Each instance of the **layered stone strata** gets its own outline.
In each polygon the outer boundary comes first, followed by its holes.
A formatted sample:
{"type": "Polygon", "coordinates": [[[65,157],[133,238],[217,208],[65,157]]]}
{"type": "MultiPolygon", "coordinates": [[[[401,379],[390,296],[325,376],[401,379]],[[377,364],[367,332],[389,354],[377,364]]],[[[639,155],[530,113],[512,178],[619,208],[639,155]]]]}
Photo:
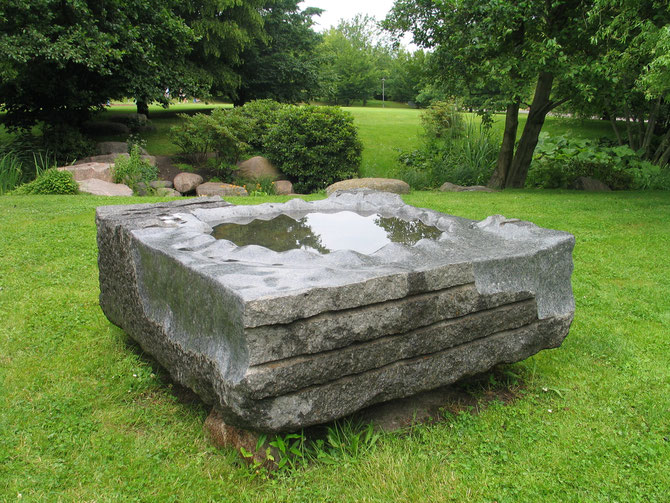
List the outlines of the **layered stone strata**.
{"type": "Polygon", "coordinates": [[[295,199],[285,204],[234,206],[214,197],[145,205],[99,207],[97,212],[101,305],[109,320],[122,328],[181,382],[214,406],[228,424],[259,431],[288,431],[338,418],[373,404],[443,386],[467,375],[484,371],[499,363],[519,361],[545,348],[558,347],[567,334],[575,308],[570,283],[574,238],[567,233],[539,228],[533,224],[496,216],[477,222],[405,205],[398,195],[365,191],[337,192],[325,200],[310,202],[295,199]],[[224,222],[245,223],[257,218],[269,220],[282,213],[297,219],[311,211],[332,212],[345,210],[422,221],[443,231],[438,240],[424,239],[412,246],[390,243],[369,256],[346,250],[325,254],[300,249],[278,252],[254,245],[240,247],[210,235],[213,227],[224,222]]]}

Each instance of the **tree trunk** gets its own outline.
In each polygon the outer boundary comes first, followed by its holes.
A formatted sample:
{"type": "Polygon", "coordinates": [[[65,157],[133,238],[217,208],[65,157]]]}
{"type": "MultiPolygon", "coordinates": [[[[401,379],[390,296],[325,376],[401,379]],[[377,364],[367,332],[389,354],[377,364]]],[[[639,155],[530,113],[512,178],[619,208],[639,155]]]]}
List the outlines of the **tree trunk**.
{"type": "Polygon", "coordinates": [[[651,112],[642,144],[642,147],[644,150],[643,158],[647,159],[651,157],[650,147],[661,103],[661,97],[658,97],[654,107],[651,112]]]}
{"type": "Polygon", "coordinates": [[[553,103],[550,99],[554,76],[547,72],[540,72],[533,99],[525,126],[505,181],[505,188],[523,188],[532,159],[533,153],[537,144],[540,132],[548,112],[559,104],[553,103]]]}
{"type": "Polygon", "coordinates": [[[149,106],[147,102],[143,100],[137,99],[136,103],[137,107],[137,113],[140,114],[144,114],[148,119],[149,115],[149,106]]]}
{"type": "Polygon", "coordinates": [[[499,189],[504,187],[505,181],[511,165],[514,154],[514,149],[518,127],[519,99],[511,103],[509,103],[507,107],[504,132],[495,170],[488,183],[488,186],[495,189],[499,189]]]}
{"type": "Polygon", "coordinates": [[[608,113],[610,122],[612,126],[614,132],[617,138],[618,144],[620,146],[624,145],[624,142],[616,123],[616,114],[614,113],[608,113]]]}

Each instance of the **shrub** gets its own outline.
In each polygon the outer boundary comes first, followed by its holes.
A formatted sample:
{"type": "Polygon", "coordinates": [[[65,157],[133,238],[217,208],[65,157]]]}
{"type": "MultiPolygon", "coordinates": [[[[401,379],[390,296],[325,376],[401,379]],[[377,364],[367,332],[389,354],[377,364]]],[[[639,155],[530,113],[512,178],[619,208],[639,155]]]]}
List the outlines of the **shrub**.
{"type": "Polygon", "coordinates": [[[192,115],[180,114],[181,124],[172,128],[171,133],[173,141],[178,145],[188,162],[202,166],[207,161],[209,152],[215,152],[219,159],[232,163],[236,163],[242,154],[248,150],[248,144],[243,140],[250,135],[250,124],[239,114],[233,114],[230,110],[216,109],[209,115],[200,113],[192,115]]]}
{"type": "Polygon", "coordinates": [[[13,193],[17,195],[63,195],[76,194],[79,192],[77,183],[70,172],[66,171],[60,171],[54,168],[50,168],[43,172],[34,180],[17,188],[13,193]]]}
{"type": "Polygon", "coordinates": [[[77,129],[73,127],[65,125],[58,125],[56,126],[45,126],[42,133],[41,143],[42,149],[51,153],[59,165],[71,163],[77,159],[91,155],[94,150],[94,142],[89,138],[84,135],[77,129]]]}
{"type": "Polygon", "coordinates": [[[237,107],[228,111],[229,115],[237,117],[244,122],[245,135],[244,140],[249,146],[254,153],[261,154],[263,150],[264,142],[264,138],[268,131],[277,123],[279,112],[286,107],[290,106],[268,99],[252,101],[241,107],[237,107]]]}
{"type": "Polygon", "coordinates": [[[428,139],[421,148],[410,152],[401,152],[398,158],[400,166],[396,176],[404,180],[415,190],[436,188],[447,181],[461,185],[477,185],[486,183],[494,170],[498,153],[499,143],[490,130],[471,120],[458,127],[459,131],[453,130],[453,126],[447,126],[437,138],[427,133],[428,139]]]}
{"type": "Polygon", "coordinates": [[[458,111],[456,106],[453,102],[437,101],[431,105],[421,113],[421,121],[426,134],[430,138],[438,138],[460,136],[464,131],[464,121],[462,115],[458,111]]]}
{"type": "Polygon", "coordinates": [[[599,180],[616,190],[631,189],[670,189],[670,169],[662,168],[640,158],[638,154],[628,146],[610,146],[604,141],[577,139],[560,136],[550,138],[548,134],[542,133],[527,178],[526,185],[531,187],[554,188],[567,188],[579,177],[591,177],[599,180]]]}
{"type": "Polygon", "coordinates": [[[115,158],[114,165],[112,169],[112,176],[115,183],[123,183],[127,185],[135,191],[140,182],[147,184],[151,181],[156,179],[158,174],[157,168],[141,157],[141,151],[139,145],[133,145],[129,156],[119,156],[115,158]]]}
{"type": "Polygon", "coordinates": [[[312,106],[287,106],[278,111],[276,126],[269,129],[263,140],[264,152],[277,168],[291,178],[297,191],[306,192],[318,191],[337,181],[357,176],[361,160],[362,145],[358,138],[352,115],[336,107],[312,106]]]}

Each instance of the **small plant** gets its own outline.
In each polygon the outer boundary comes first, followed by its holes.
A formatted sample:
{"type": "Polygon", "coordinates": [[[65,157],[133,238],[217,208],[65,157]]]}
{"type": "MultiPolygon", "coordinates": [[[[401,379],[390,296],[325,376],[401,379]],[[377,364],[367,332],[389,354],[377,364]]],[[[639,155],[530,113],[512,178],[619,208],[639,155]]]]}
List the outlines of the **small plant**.
{"type": "Polygon", "coordinates": [[[464,123],[462,114],[459,113],[455,103],[443,101],[436,101],[421,113],[421,121],[426,134],[430,138],[441,138],[447,136],[458,136],[464,132],[464,123]]]}
{"type": "Polygon", "coordinates": [[[127,138],[127,142],[128,153],[131,154],[134,147],[137,146],[141,152],[146,148],[146,140],[141,137],[138,133],[132,133],[127,138]]]}
{"type": "Polygon", "coordinates": [[[591,177],[599,180],[613,189],[655,189],[670,190],[670,169],[660,167],[641,159],[637,152],[626,146],[610,146],[607,142],[582,139],[575,139],[564,136],[551,137],[542,132],[528,176],[526,185],[531,187],[554,188],[567,188],[579,177],[591,177]]]}
{"type": "Polygon", "coordinates": [[[157,168],[141,157],[140,146],[134,145],[131,152],[128,157],[124,156],[118,156],[115,160],[112,170],[112,176],[115,183],[123,183],[127,185],[135,191],[137,191],[138,185],[141,181],[147,185],[152,181],[157,179],[158,172],[157,168]]]}
{"type": "Polygon", "coordinates": [[[5,194],[15,189],[21,182],[23,176],[22,165],[17,156],[11,153],[7,153],[0,157],[0,195],[5,194]]]}
{"type": "Polygon", "coordinates": [[[17,188],[13,193],[16,195],[65,195],[78,194],[80,188],[69,171],[60,171],[54,168],[50,168],[43,172],[34,180],[17,188]]]}

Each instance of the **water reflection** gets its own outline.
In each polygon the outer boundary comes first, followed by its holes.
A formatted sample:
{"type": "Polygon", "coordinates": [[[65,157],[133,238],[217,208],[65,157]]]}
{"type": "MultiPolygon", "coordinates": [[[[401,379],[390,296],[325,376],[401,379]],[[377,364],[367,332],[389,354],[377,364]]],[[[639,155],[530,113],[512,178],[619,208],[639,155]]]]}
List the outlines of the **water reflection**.
{"type": "Polygon", "coordinates": [[[393,217],[383,217],[377,214],[366,216],[348,211],[334,213],[310,212],[298,219],[282,214],[270,220],[254,220],[246,224],[224,223],[214,228],[214,237],[231,241],[239,246],[252,245],[262,246],[278,252],[296,249],[311,249],[323,254],[338,250],[352,250],[366,254],[373,253],[390,242],[412,245],[424,238],[437,239],[442,232],[435,227],[427,225],[420,221],[408,221],[393,217]]]}

